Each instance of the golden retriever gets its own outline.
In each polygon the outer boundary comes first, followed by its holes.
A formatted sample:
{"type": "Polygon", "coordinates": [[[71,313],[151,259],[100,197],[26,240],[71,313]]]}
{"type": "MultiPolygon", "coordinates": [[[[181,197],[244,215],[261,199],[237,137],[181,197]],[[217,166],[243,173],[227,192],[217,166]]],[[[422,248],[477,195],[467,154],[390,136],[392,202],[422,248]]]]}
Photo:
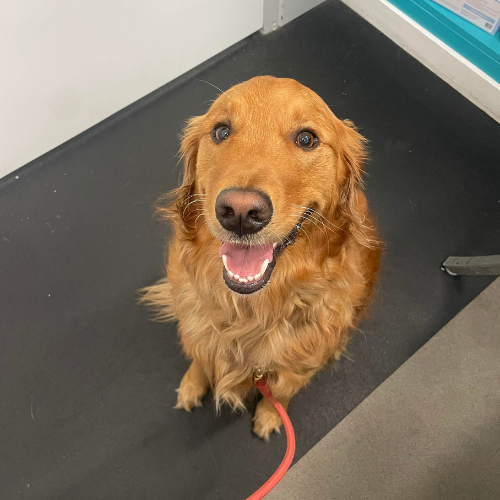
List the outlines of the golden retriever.
{"type": "MultiPolygon", "coordinates": [[[[361,185],[365,155],[364,140],[350,122],[338,119],[318,95],[295,80],[262,76],[237,85],[218,97],[205,115],[192,118],[184,131],[181,148],[184,170],[182,185],[170,194],[169,204],[158,210],[173,224],[173,236],[168,249],[167,278],[144,290],[143,301],[157,310],[159,320],[177,320],[183,350],[192,363],[179,384],[176,407],[189,411],[199,405],[210,387],[217,403],[225,402],[234,408],[243,407],[245,398],[252,389],[255,370],[263,372],[275,397],[286,409],[292,396],[310,381],[312,376],[328,362],[339,358],[362,311],[367,307],[378,270],[380,246],[361,185]]],[[[263,398],[256,407],[253,431],[266,441],[272,432],[280,430],[281,420],[271,404],[263,398]]]]}

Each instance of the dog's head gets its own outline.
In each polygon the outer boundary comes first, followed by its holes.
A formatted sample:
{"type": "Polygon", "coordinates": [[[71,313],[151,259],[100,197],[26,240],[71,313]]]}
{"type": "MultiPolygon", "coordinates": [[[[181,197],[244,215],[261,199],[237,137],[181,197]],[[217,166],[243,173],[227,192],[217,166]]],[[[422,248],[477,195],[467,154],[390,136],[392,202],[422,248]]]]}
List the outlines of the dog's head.
{"type": "MultiPolygon", "coordinates": [[[[218,97],[205,115],[191,119],[184,132],[181,150],[185,163],[183,183],[171,208],[186,234],[204,226],[211,236],[221,242],[219,253],[224,265],[222,273],[225,283],[233,292],[249,294],[260,290],[269,280],[282,252],[299,237],[306,238],[306,232],[299,234],[302,224],[310,226],[308,232],[321,232],[327,240],[337,239],[344,241],[350,234],[362,244],[369,245],[370,239],[363,227],[364,210],[359,210],[359,192],[364,160],[363,138],[355,131],[350,122],[339,120],[317,94],[293,80],[268,77],[257,77],[231,88],[218,97]]],[[[315,239],[311,238],[311,245],[315,245],[315,239]]]]}

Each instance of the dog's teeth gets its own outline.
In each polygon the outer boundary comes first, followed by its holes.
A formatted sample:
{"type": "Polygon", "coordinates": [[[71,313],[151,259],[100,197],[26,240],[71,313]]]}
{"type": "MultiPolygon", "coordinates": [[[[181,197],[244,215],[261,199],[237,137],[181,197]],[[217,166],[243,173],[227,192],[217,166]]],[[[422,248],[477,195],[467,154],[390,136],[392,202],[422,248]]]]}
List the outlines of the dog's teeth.
{"type": "Polygon", "coordinates": [[[277,243],[273,243],[273,249],[275,249],[277,245],[277,243]]]}
{"type": "Polygon", "coordinates": [[[269,261],[270,260],[266,259],[265,260],[263,263],[259,273],[261,275],[263,275],[269,263],[269,261]]]}
{"type": "Polygon", "coordinates": [[[230,278],[234,278],[238,279],[238,276],[234,275],[228,268],[227,263],[227,259],[226,255],[222,255],[222,258],[224,266],[230,278]]]}
{"type": "MultiPolygon", "coordinates": [[[[235,274],[228,269],[227,262],[227,256],[222,254],[222,260],[225,268],[229,277],[235,281],[246,284],[247,283],[259,280],[263,275],[269,263],[269,259],[265,259],[263,263],[259,272],[253,276],[241,277],[237,274],[235,274]]],[[[275,248],[277,244],[273,244],[273,248],[275,248]]]]}

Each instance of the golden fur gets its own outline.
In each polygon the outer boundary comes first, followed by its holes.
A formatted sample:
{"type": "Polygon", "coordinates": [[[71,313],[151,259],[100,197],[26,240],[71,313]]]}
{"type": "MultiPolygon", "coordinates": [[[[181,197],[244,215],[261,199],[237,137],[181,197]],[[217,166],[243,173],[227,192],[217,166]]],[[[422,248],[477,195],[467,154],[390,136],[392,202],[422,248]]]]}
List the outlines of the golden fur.
{"type": "MultiPolygon", "coordinates": [[[[257,77],[231,88],[216,100],[205,115],[191,119],[184,132],[181,149],[184,166],[183,185],[170,194],[172,202],[159,212],[173,224],[173,236],[168,249],[167,278],[145,290],[143,302],[156,309],[160,320],[176,319],[184,352],[192,362],[179,387],[177,407],[189,410],[198,405],[210,386],[217,402],[226,402],[234,408],[241,407],[252,386],[252,375],[256,366],[265,372],[274,395],[286,408],[292,396],[310,381],[312,376],[328,362],[340,356],[362,311],[367,307],[379,266],[379,245],[361,185],[365,155],[364,140],[350,122],[339,120],[317,94],[293,80],[268,77],[257,77]],[[228,238],[215,216],[214,205],[219,192],[234,186],[263,190],[271,199],[275,210],[271,223],[256,235],[256,243],[280,242],[298,222],[306,207],[315,209],[304,221],[294,244],[286,248],[278,259],[269,283],[253,295],[240,295],[230,290],[222,279],[222,262],[218,253],[222,240],[228,238]],[[294,143],[294,134],[303,129],[315,131],[321,143],[314,151],[303,151],[294,143]],[[215,144],[209,136],[215,124],[231,122],[232,136],[221,144],[215,144]]],[[[265,440],[282,425],[279,416],[265,399],[256,408],[254,431],[265,440]]]]}

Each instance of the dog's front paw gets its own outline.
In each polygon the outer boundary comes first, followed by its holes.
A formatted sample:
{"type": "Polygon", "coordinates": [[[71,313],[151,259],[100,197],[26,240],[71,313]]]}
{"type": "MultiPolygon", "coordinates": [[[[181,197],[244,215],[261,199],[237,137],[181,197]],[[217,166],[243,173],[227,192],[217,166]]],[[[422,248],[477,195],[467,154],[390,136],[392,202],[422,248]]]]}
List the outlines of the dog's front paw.
{"type": "Polygon", "coordinates": [[[177,409],[183,409],[189,412],[195,407],[202,407],[202,399],[204,396],[207,388],[190,383],[181,383],[180,387],[175,391],[178,393],[177,398],[177,403],[174,408],[177,409]]]}
{"type": "Polygon", "coordinates": [[[280,428],[282,424],[281,418],[270,402],[266,399],[262,399],[257,405],[253,422],[254,420],[253,432],[266,441],[269,441],[270,435],[274,432],[280,433],[280,428]]]}
{"type": "Polygon", "coordinates": [[[197,361],[193,360],[189,368],[182,379],[179,388],[175,390],[178,393],[177,402],[175,409],[183,409],[191,413],[193,407],[202,407],[202,400],[208,389],[208,380],[201,366],[197,361]]]}

